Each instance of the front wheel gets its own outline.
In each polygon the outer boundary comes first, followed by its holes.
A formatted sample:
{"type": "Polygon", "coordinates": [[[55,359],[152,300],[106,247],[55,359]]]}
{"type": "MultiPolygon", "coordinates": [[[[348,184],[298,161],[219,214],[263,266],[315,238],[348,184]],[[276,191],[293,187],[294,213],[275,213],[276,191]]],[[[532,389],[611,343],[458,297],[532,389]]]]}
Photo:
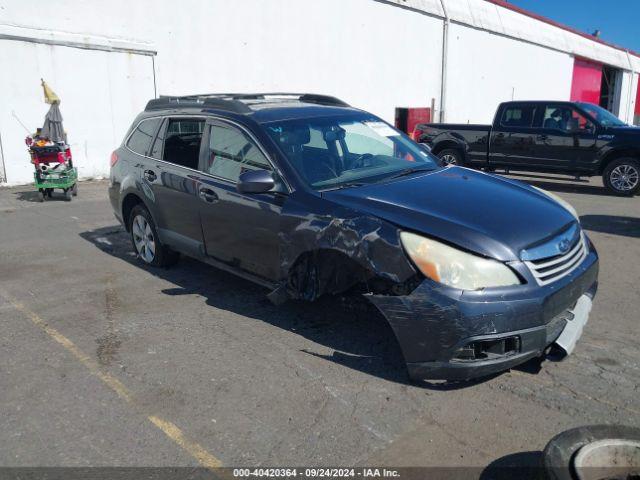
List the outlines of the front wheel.
{"type": "Polygon", "coordinates": [[[633,158],[628,157],[615,160],[608,164],[603,173],[603,183],[608,190],[615,195],[622,196],[631,196],[637,193],[640,189],[640,162],[633,158]]]}
{"type": "Polygon", "coordinates": [[[148,210],[143,205],[136,205],[132,210],[129,219],[129,227],[132,243],[138,258],[144,263],[156,267],[166,267],[176,262],[178,258],[178,254],[172,251],[160,242],[154,222],[148,210]]]}
{"type": "Polygon", "coordinates": [[[452,149],[445,149],[436,154],[441,161],[441,165],[445,167],[454,165],[463,166],[463,162],[462,155],[458,150],[452,149]]]}

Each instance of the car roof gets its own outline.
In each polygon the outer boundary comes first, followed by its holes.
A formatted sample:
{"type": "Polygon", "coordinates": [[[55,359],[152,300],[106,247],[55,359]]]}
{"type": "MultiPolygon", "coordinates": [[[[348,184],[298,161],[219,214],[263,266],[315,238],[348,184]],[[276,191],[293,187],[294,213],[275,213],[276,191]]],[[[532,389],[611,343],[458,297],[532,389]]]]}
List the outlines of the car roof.
{"type": "Polygon", "coordinates": [[[503,102],[501,103],[505,105],[514,104],[550,104],[548,103],[557,104],[562,104],[573,105],[577,103],[585,103],[583,102],[578,102],[562,100],[514,100],[510,101],[503,102]]]}
{"type": "Polygon", "coordinates": [[[162,97],[148,101],[145,109],[144,116],[148,116],[159,113],[166,114],[196,114],[200,115],[209,113],[234,117],[249,117],[259,123],[265,123],[303,118],[331,116],[350,114],[361,111],[352,107],[338,98],[324,95],[310,94],[276,93],[261,93],[257,94],[207,94],[176,97],[162,97]]]}

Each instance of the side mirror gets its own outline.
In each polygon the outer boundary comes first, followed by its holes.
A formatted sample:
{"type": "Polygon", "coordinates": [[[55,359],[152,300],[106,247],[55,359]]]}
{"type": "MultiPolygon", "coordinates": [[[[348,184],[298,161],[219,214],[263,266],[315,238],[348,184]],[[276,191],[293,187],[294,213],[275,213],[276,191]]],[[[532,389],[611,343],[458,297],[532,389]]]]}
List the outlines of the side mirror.
{"type": "Polygon", "coordinates": [[[265,170],[254,170],[250,171],[246,171],[240,175],[237,185],[237,191],[240,193],[265,193],[273,189],[275,185],[275,180],[272,172],[265,170]]]}

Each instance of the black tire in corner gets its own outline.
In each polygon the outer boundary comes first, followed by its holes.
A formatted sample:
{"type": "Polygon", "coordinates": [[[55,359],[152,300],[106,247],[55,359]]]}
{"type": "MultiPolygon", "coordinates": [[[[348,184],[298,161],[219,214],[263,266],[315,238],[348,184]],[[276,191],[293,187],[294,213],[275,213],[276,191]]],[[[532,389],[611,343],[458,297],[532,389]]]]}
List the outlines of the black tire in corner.
{"type": "Polygon", "coordinates": [[[77,183],[73,183],[75,184],[71,187],[72,194],[73,196],[77,196],[78,194],[78,187],[77,183]]]}
{"type": "Polygon", "coordinates": [[[128,223],[133,248],[136,253],[138,259],[144,264],[156,267],[167,267],[176,263],[180,255],[161,243],[157,231],[154,221],[148,209],[141,204],[134,206],[129,216],[128,223]]]}
{"type": "Polygon", "coordinates": [[[69,188],[64,191],[65,199],[67,201],[71,201],[72,199],[72,193],[71,188],[69,188]]]}
{"type": "Polygon", "coordinates": [[[440,160],[442,166],[450,166],[455,165],[460,166],[464,166],[464,162],[463,157],[460,151],[455,149],[444,149],[438,153],[437,156],[440,160]]]}
{"type": "Polygon", "coordinates": [[[38,201],[40,202],[44,202],[45,198],[45,195],[43,191],[41,190],[39,190],[38,193],[38,201]]]}
{"type": "Polygon", "coordinates": [[[607,165],[603,172],[603,182],[608,191],[613,194],[619,196],[632,196],[640,191],[640,161],[631,157],[623,157],[612,161],[607,165]]]}

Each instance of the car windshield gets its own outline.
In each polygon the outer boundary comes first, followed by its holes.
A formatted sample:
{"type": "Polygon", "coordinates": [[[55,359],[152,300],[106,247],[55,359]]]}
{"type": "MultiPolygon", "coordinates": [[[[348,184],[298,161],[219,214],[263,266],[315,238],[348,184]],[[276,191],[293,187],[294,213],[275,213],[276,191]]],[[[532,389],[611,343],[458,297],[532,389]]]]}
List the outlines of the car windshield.
{"type": "Polygon", "coordinates": [[[280,146],[291,164],[314,190],[324,190],[347,187],[382,181],[405,172],[409,174],[415,171],[432,170],[438,167],[437,159],[430,154],[427,149],[415,143],[406,136],[379,119],[370,115],[364,116],[330,117],[290,120],[265,124],[266,131],[280,146]]]}
{"type": "Polygon", "coordinates": [[[607,110],[601,107],[594,104],[588,103],[578,103],[578,105],[593,117],[599,123],[604,126],[624,126],[627,124],[607,110]]]}

